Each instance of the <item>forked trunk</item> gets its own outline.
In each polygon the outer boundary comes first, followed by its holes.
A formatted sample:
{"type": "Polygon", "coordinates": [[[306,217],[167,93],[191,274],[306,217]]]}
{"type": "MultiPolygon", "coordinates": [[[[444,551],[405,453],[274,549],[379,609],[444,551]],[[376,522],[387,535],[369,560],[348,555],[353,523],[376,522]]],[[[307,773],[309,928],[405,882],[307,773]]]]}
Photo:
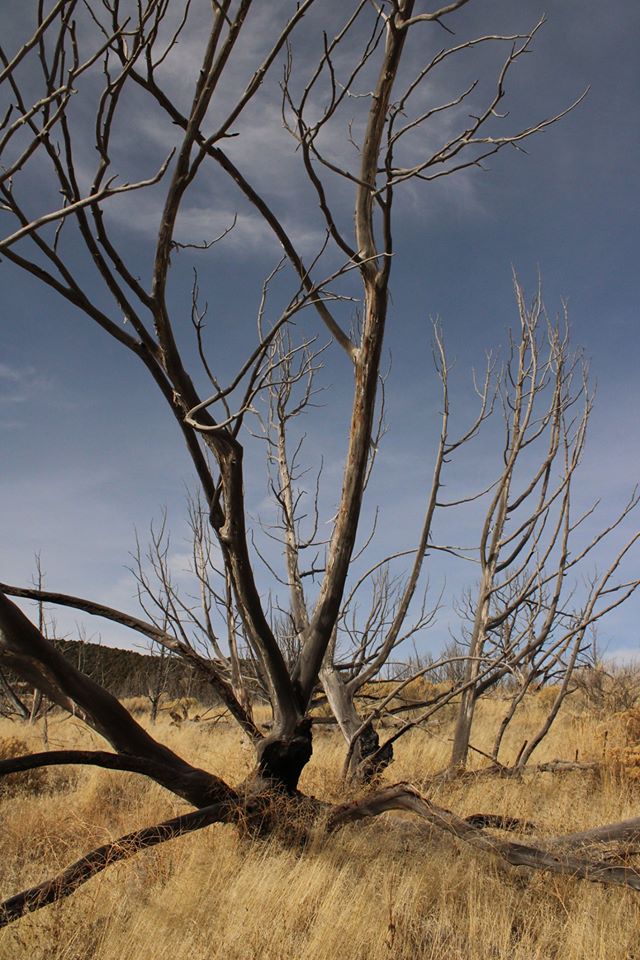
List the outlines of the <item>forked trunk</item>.
{"type": "Polygon", "coordinates": [[[288,729],[283,725],[257,744],[257,753],[256,786],[260,789],[266,785],[273,790],[291,795],[297,791],[298,782],[302,771],[312,756],[312,726],[310,718],[306,717],[299,720],[293,728],[288,729]]]}
{"type": "Polygon", "coordinates": [[[345,775],[348,780],[363,783],[370,783],[380,775],[393,759],[393,748],[389,743],[381,751],[379,735],[371,722],[363,726],[363,721],[356,710],[351,693],[334,670],[330,667],[322,669],[320,676],[323,688],[329,704],[348,746],[348,752],[345,764],[345,775]]]}

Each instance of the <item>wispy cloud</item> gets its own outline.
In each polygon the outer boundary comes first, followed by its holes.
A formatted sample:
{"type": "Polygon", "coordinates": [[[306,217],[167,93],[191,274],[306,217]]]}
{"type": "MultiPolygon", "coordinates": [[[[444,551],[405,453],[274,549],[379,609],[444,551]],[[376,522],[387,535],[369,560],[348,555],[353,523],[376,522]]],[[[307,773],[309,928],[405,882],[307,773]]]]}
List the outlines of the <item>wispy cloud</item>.
{"type": "Polygon", "coordinates": [[[4,408],[7,413],[11,411],[10,415],[0,418],[0,430],[16,429],[23,425],[23,421],[15,415],[15,410],[29,404],[41,401],[44,395],[50,393],[52,385],[52,381],[33,366],[14,366],[4,363],[0,363],[0,409],[4,408]]]}
{"type": "Polygon", "coordinates": [[[13,383],[18,382],[22,379],[23,374],[16,369],[10,367],[4,363],[0,363],[0,380],[8,381],[13,383]]]}

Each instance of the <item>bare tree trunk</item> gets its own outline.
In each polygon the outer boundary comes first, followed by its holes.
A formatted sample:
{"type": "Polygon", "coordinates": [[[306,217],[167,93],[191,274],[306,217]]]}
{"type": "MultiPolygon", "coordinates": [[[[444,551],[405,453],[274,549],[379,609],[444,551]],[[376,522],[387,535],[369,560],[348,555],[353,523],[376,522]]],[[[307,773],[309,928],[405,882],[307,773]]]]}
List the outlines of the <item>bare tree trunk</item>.
{"type": "Polygon", "coordinates": [[[455,727],[451,758],[451,768],[463,768],[466,764],[475,709],[478,695],[477,686],[473,681],[478,678],[485,639],[484,629],[488,613],[488,587],[490,580],[490,574],[485,570],[481,592],[482,599],[478,606],[463,682],[467,685],[462,694],[455,727]]]}
{"type": "Polygon", "coordinates": [[[346,741],[350,748],[345,773],[350,780],[368,783],[380,775],[393,759],[393,748],[391,744],[381,749],[380,738],[372,722],[364,724],[362,718],[357,711],[350,691],[333,668],[322,668],[320,675],[322,685],[333,714],[346,741]]]}
{"type": "Polygon", "coordinates": [[[46,715],[47,706],[41,691],[36,688],[33,693],[32,702],[29,719],[30,724],[35,723],[42,709],[46,715]]]}

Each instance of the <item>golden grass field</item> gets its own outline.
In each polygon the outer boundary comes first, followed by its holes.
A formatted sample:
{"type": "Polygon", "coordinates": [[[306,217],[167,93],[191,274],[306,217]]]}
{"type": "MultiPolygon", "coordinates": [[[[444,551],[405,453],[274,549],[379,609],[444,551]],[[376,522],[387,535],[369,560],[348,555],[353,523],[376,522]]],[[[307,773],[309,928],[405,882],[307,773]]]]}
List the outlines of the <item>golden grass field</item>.
{"type": "MultiPolygon", "coordinates": [[[[395,816],[348,826],[304,853],[240,836],[233,826],[217,825],[161,845],[102,872],[68,898],[0,930],[0,960],[354,960],[421,958],[432,960],[597,960],[640,959],[640,895],[631,891],[507,866],[447,835],[408,827],[395,816]]],[[[155,785],[132,774],[69,766],[29,773],[6,784],[0,800],[0,894],[4,897],[57,872],[91,848],[127,832],[185,811],[187,807],[155,785]]],[[[598,773],[526,774],[522,781],[490,779],[439,785],[428,795],[460,814],[499,813],[531,819],[540,827],[535,839],[637,815],[640,790],[628,715],[597,716],[570,701],[533,759],[605,759],[598,773]]],[[[153,733],[189,759],[237,784],[249,771],[254,757],[235,728],[224,723],[171,725],[163,715],[153,733]]],[[[385,775],[385,782],[411,781],[417,788],[447,761],[449,729],[443,724],[435,736],[416,730],[397,743],[397,758],[385,775]]],[[[314,756],[300,783],[301,790],[333,801],[345,798],[338,779],[345,746],[334,732],[317,733],[314,756]]],[[[76,720],[59,716],[49,721],[49,747],[103,747],[103,743],[76,720]]],[[[42,729],[0,719],[0,752],[29,749],[42,750],[42,729]]],[[[544,691],[527,702],[505,746],[506,759],[545,715],[544,691]]],[[[473,743],[485,750],[504,704],[489,700],[482,704],[473,743]]]]}

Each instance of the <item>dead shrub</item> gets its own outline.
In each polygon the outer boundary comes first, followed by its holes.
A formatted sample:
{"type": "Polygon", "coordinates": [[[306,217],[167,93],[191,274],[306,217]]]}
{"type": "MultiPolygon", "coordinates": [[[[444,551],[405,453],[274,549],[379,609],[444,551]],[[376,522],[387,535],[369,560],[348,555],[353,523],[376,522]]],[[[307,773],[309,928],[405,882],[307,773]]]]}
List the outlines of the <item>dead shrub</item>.
{"type": "Polygon", "coordinates": [[[606,670],[603,664],[581,668],[575,672],[574,677],[577,688],[581,693],[583,702],[586,708],[601,716],[614,714],[635,709],[640,699],[640,667],[634,663],[629,664],[607,664],[606,670]]]}

